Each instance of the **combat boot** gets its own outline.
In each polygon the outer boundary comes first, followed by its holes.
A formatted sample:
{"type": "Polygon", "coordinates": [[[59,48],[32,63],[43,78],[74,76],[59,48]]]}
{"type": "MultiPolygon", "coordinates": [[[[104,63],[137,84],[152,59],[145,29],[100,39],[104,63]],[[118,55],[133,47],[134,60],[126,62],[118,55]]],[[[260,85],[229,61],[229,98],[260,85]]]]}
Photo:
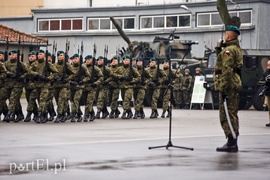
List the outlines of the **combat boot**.
{"type": "Polygon", "coordinates": [[[37,123],[41,123],[42,116],[42,112],[38,112],[38,114],[35,122],[37,123]]]}
{"type": "Polygon", "coordinates": [[[124,110],[122,115],[121,118],[122,119],[126,119],[127,117],[127,110],[124,110]]]}
{"type": "Polygon", "coordinates": [[[110,115],[109,113],[109,118],[114,118],[114,114],[116,113],[116,110],[111,110],[110,115]]]}
{"type": "Polygon", "coordinates": [[[167,118],[171,117],[171,110],[167,110],[168,112],[167,117],[166,115],[167,118]]]}
{"type": "Polygon", "coordinates": [[[145,114],[142,108],[141,107],[140,114],[141,119],[144,119],[145,118],[145,114]]]}
{"type": "Polygon", "coordinates": [[[58,114],[54,122],[55,123],[57,123],[62,122],[63,118],[64,118],[62,114],[58,114]]]}
{"type": "Polygon", "coordinates": [[[138,117],[139,114],[140,116],[140,112],[139,111],[135,111],[135,113],[133,117],[133,119],[137,119],[138,117]]]}
{"type": "Polygon", "coordinates": [[[84,116],[84,120],[82,121],[87,122],[88,122],[90,117],[90,113],[89,112],[85,112],[84,116]]]}
{"type": "Polygon", "coordinates": [[[155,116],[155,110],[152,109],[152,111],[150,117],[150,118],[154,118],[155,116]]]}
{"type": "Polygon", "coordinates": [[[9,121],[14,121],[14,123],[16,119],[15,118],[15,113],[13,112],[11,112],[9,121]]]}
{"type": "Polygon", "coordinates": [[[102,119],[105,119],[109,114],[108,109],[107,111],[107,107],[105,107],[102,111],[102,119]]]}
{"type": "Polygon", "coordinates": [[[270,127],[270,122],[266,124],[266,127],[270,127]]]}
{"type": "Polygon", "coordinates": [[[163,110],[161,117],[164,118],[165,118],[165,116],[166,110],[163,110]]]}
{"type": "Polygon", "coordinates": [[[3,121],[8,122],[10,121],[10,117],[12,113],[12,111],[8,111],[8,112],[4,118],[3,121]]]}
{"type": "Polygon", "coordinates": [[[24,122],[30,122],[31,120],[31,116],[33,112],[31,111],[27,111],[27,114],[25,120],[24,118],[24,122]]]}
{"type": "Polygon", "coordinates": [[[74,112],[72,112],[70,116],[71,122],[76,122],[75,117],[76,113],[74,112]]]}
{"type": "Polygon", "coordinates": [[[94,121],[95,119],[95,112],[93,111],[91,112],[90,113],[90,121],[94,121]]]}
{"type": "Polygon", "coordinates": [[[47,112],[43,112],[42,114],[41,123],[46,123],[48,120],[48,113],[47,112]]]}
{"type": "Polygon", "coordinates": [[[81,122],[82,120],[82,118],[80,114],[78,112],[75,117],[75,119],[77,122],[81,122]]]}
{"type": "Polygon", "coordinates": [[[224,146],[220,147],[219,147],[215,150],[218,152],[238,152],[237,138],[237,136],[235,140],[230,134],[228,137],[228,141],[224,146]]]}
{"type": "Polygon", "coordinates": [[[116,108],[115,113],[115,114],[114,118],[118,118],[121,113],[118,108],[117,110],[116,108]]]}
{"type": "Polygon", "coordinates": [[[100,119],[100,117],[101,109],[98,109],[96,114],[95,117],[96,119],[100,119]]]}
{"type": "Polygon", "coordinates": [[[132,109],[128,109],[127,112],[126,120],[127,119],[131,119],[133,115],[132,111],[130,110],[132,109]]]}
{"type": "Polygon", "coordinates": [[[24,115],[22,111],[20,111],[17,113],[16,120],[15,118],[14,122],[18,122],[24,120],[24,115]]]}

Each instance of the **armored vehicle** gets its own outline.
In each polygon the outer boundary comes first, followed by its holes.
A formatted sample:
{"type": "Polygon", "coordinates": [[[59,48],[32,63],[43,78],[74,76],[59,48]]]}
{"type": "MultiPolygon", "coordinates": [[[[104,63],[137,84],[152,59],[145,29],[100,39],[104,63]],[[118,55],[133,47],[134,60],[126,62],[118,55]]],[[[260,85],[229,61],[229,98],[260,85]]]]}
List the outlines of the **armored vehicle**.
{"type": "MultiPolygon", "coordinates": [[[[241,73],[242,84],[242,88],[240,92],[240,96],[239,109],[249,109],[252,105],[257,110],[263,110],[264,98],[259,96],[259,94],[262,90],[263,84],[262,75],[265,70],[267,65],[267,61],[270,60],[270,51],[262,50],[243,50],[243,65],[241,73]]],[[[217,56],[216,55],[215,51],[211,51],[210,49],[206,49],[205,56],[208,60],[207,62],[207,66],[205,69],[205,81],[204,87],[208,90],[212,92],[214,107],[218,109],[218,92],[214,90],[213,74],[217,56]]]]}

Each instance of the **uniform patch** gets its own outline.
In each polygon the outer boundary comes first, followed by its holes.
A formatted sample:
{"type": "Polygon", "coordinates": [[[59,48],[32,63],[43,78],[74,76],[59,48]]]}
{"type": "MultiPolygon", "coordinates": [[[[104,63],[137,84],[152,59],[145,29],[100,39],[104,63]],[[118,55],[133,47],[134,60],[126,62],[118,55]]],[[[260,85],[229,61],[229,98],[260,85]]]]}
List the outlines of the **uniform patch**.
{"type": "Polygon", "coordinates": [[[227,50],[224,52],[228,55],[231,53],[229,52],[231,51],[227,50]]]}

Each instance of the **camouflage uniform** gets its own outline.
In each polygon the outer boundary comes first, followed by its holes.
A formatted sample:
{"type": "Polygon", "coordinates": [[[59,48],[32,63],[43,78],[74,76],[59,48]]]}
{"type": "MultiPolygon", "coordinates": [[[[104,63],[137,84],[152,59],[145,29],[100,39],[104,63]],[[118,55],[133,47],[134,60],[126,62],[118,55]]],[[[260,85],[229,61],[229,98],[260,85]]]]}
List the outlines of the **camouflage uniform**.
{"type": "MultiPolygon", "coordinates": [[[[166,74],[166,78],[163,82],[161,88],[161,92],[160,96],[163,101],[162,106],[163,111],[161,117],[164,118],[165,118],[165,114],[167,110],[168,112],[168,113],[167,117],[171,117],[170,116],[169,104],[171,95],[171,90],[168,86],[170,82],[169,81],[169,77],[170,71],[169,67],[163,67],[164,73],[166,74]]],[[[169,62],[165,60],[164,64],[166,61],[167,63],[169,62]]]]}
{"type": "Polygon", "coordinates": [[[141,78],[139,73],[136,68],[129,67],[132,66],[131,61],[129,56],[125,56],[124,59],[124,61],[130,61],[130,64],[125,64],[122,66],[118,67],[118,69],[113,73],[113,77],[119,79],[119,88],[121,89],[121,93],[123,100],[123,113],[121,117],[123,119],[130,119],[133,115],[131,109],[130,103],[132,99],[134,83],[135,85],[140,79],[141,78]]]}
{"type": "Polygon", "coordinates": [[[86,66],[83,63],[81,66],[81,73],[80,70],[80,62],[78,63],[73,63],[73,67],[75,70],[76,74],[74,79],[70,82],[71,98],[72,106],[71,104],[72,109],[71,118],[71,122],[81,122],[82,120],[80,112],[80,101],[85,85],[89,80],[90,79],[90,75],[88,70],[86,66]]]}
{"type": "MultiPolygon", "coordinates": [[[[93,121],[95,118],[95,113],[93,107],[94,102],[96,98],[96,94],[97,92],[98,86],[100,86],[103,80],[103,75],[100,69],[96,66],[93,67],[93,62],[91,64],[86,64],[86,66],[91,76],[91,78],[87,84],[86,85],[84,90],[87,94],[85,109],[84,121],[87,122],[88,120],[93,121]]],[[[93,61],[93,57],[91,56],[87,57],[86,55],[86,62],[88,59],[92,59],[92,61],[93,61]]]]}
{"type": "Polygon", "coordinates": [[[240,33],[239,29],[235,26],[226,26],[226,32],[225,36],[226,40],[223,51],[219,45],[216,49],[217,55],[217,59],[215,67],[214,86],[215,90],[219,91],[219,112],[220,122],[226,137],[228,138],[228,142],[223,146],[216,149],[217,151],[226,152],[238,152],[237,137],[239,136],[239,121],[237,113],[238,113],[239,96],[239,92],[242,88],[242,84],[240,74],[241,69],[243,65],[243,56],[242,51],[239,45],[238,36],[240,33]],[[225,114],[224,103],[226,103],[228,108],[228,112],[233,130],[236,136],[236,138],[234,138],[230,128],[229,129],[229,124],[225,114]]]}
{"type": "Polygon", "coordinates": [[[67,89],[69,88],[69,81],[73,79],[75,75],[76,72],[71,65],[67,62],[65,62],[64,52],[60,51],[61,52],[58,51],[57,55],[60,56],[61,56],[59,61],[59,57],[57,63],[54,64],[55,67],[58,71],[57,77],[56,77],[54,85],[54,95],[57,105],[57,116],[54,122],[56,123],[65,121],[65,104],[68,100],[68,96],[69,96],[67,89]],[[66,64],[66,66],[64,66],[64,61],[66,64]]]}
{"type": "MultiPolygon", "coordinates": [[[[15,111],[19,106],[18,102],[20,101],[21,94],[22,94],[24,79],[27,75],[28,69],[25,64],[23,64],[20,60],[19,68],[18,70],[17,62],[17,58],[11,58],[11,59],[5,62],[4,64],[8,72],[7,73],[7,77],[5,83],[6,90],[5,95],[7,96],[2,96],[2,97],[1,101],[5,101],[7,97],[9,98],[8,113],[3,120],[8,122],[13,120],[14,122],[15,120],[15,111]]],[[[9,55],[14,56],[11,54],[17,54],[17,51],[12,51],[9,55]]]]}
{"type": "MultiPolygon", "coordinates": [[[[151,118],[157,118],[158,116],[157,105],[160,94],[160,89],[161,85],[166,78],[166,75],[162,69],[159,69],[159,76],[158,73],[158,69],[156,64],[155,66],[151,66],[145,70],[150,77],[149,78],[147,90],[148,88],[148,94],[151,98],[151,107],[152,111],[150,117],[151,118]]],[[[155,58],[151,58],[150,60],[150,64],[152,61],[156,62],[156,60],[155,58]]]]}
{"type": "Polygon", "coordinates": [[[177,72],[172,73],[174,74],[174,77],[172,81],[172,85],[174,86],[173,91],[173,97],[175,104],[175,108],[178,109],[180,108],[181,100],[181,95],[182,83],[181,81],[183,76],[180,71],[180,69],[176,69],[177,72]]]}
{"type": "MultiPolygon", "coordinates": [[[[49,87],[51,86],[51,82],[54,80],[56,73],[58,73],[57,69],[54,66],[54,65],[49,62],[45,62],[47,61],[41,56],[39,55],[44,53],[44,51],[40,51],[38,56],[40,56],[38,60],[31,64],[30,69],[30,70],[34,72],[32,73],[34,77],[35,81],[36,89],[35,88],[36,93],[36,97],[38,101],[39,105],[38,110],[38,119],[35,121],[38,123],[43,122],[41,123],[45,123],[47,120],[47,106],[49,91],[49,87]]],[[[30,97],[31,98],[33,98],[32,93],[30,97]]]]}
{"type": "MultiPolygon", "coordinates": [[[[270,107],[270,81],[269,77],[270,73],[270,69],[267,67],[264,73],[263,74],[263,79],[265,82],[265,86],[264,84],[263,89],[261,93],[260,92],[260,96],[266,95],[265,96],[265,100],[264,105],[265,103],[268,107],[270,107]]],[[[265,125],[268,127],[270,126],[270,108],[269,108],[268,108],[269,113],[268,117],[269,119],[269,123],[265,125]]],[[[270,65],[270,61],[269,60],[267,64],[268,64],[269,67],[270,65]]]]}
{"type": "Polygon", "coordinates": [[[191,96],[191,90],[192,80],[192,76],[189,75],[189,69],[186,69],[181,81],[182,83],[182,88],[181,90],[182,94],[181,98],[182,97],[181,103],[185,105],[184,108],[185,109],[189,109],[190,100],[191,96]]]}
{"type": "MultiPolygon", "coordinates": [[[[4,96],[5,92],[5,79],[7,74],[7,70],[3,63],[1,61],[0,63],[0,92],[1,96],[4,96]]],[[[0,100],[0,117],[2,113],[5,115],[7,114],[7,106],[5,101],[2,97],[0,100]]]]}

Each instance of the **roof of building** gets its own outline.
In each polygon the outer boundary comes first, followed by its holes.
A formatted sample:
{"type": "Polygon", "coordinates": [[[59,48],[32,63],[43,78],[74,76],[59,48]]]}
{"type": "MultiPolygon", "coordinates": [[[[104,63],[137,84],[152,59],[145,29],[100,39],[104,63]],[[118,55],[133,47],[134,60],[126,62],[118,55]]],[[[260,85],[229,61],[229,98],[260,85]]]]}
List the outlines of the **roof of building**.
{"type": "Polygon", "coordinates": [[[0,25],[0,41],[3,42],[7,42],[17,44],[19,41],[20,38],[20,43],[32,45],[42,45],[47,44],[47,40],[48,39],[35,36],[18,31],[8,27],[1,24],[0,25]]]}

